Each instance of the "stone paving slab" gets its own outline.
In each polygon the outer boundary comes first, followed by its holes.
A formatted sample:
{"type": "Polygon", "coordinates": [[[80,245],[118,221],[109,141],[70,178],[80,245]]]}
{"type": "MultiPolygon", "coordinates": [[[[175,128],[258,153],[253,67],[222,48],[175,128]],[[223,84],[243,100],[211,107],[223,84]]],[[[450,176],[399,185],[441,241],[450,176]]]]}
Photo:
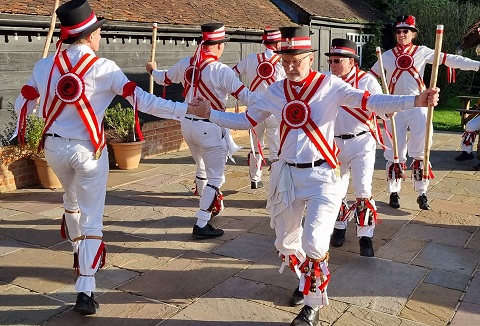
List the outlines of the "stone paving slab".
{"type": "Polygon", "coordinates": [[[0,282],[0,325],[38,325],[64,311],[69,308],[59,301],[21,287],[16,286],[0,282]]]}
{"type": "Polygon", "coordinates": [[[199,298],[219,284],[248,267],[249,263],[239,261],[213,254],[195,251],[189,251],[183,255],[170,261],[163,265],[159,266],[154,270],[150,270],[139,277],[119,287],[120,290],[129,292],[181,307],[191,304],[197,298],[199,298]]]}
{"type": "Polygon", "coordinates": [[[9,283],[41,293],[50,293],[58,290],[65,285],[74,281],[74,276],[71,268],[73,261],[72,255],[68,255],[60,252],[47,252],[38,248],[26,248],[0,257],[0,265],[2,266],[0,276],[0,281],[9,283]]]}
{"type": "Polygon", "coordinates": [[[270,252],[276,251],[274,244],[275,239],[274,237],[247,233],[236,238],[211,252],[224,256],[256,262],[267,256],[270,252]]]}
{"type": "Polygon", "coordinates": [[[480,272],[476,272],[474,275],[473,279],[470,283],[463,301],[475,304],[480,305],[480,296],[478,295],[480,292],[480,272]]]}
{"type": "Polygon", "coordinates": [[[432,284],[455,290],[464,291],[470,279],[470,275],[463,274],[444,271],[433,269],[428,272],[428,273],[424,281],[426,283],[432,284]]]}
{"type": "Polygon", "coordinates": [[[113,291],[97,297],[103,304],[94,318],[82,316],[77,313],[70,310],[59,316],[50,320],[43,325],[51,326],[56,325],[60,326],[69,325],[76,325],[80,326],[87,325],[103,326],[108,325],[126,325],[153,326],[170,317],[179,310],[172,306],[156,301],[151,300],[128,293],[117,291],[113,291]]]}
{"type": "Polygon", "coordinates": [[[412,262],[412,264],[429,268],[433,268],[450,272],[471,275],[480,262],[480,252],[478,251],[466,249],[459,247],[455,247],[447,245],[435,243],[429,243],[422,251],[412,262]]]}
{"type": "Polygon", "coordinates": [[[336,326],[353,326],[351,325],[360,326],[382,325],[389,326],[425,326],[426,324],[421,323],[412,321],[402,318],[390,315],[376,311],[355,306],[352,306],[333,324],[336,326]]]}
{"type": "Polygon", "coordinates": [[[450,320],[453,315],[457,303],[461,296],[462,292],[457,290],[447,289],[446,288],[430,284],[421,284],[415,291],[410,299],[400,313],[399,316],[407,319],[425,323],[425,324],[434,326],[439,325],[446,325],[450,320]]]}
{"type": "Polygon", "coordinates": [[[480,305],[468,303],[469,302],[462,302],[459,307],[455,315],[450,324],[450,326],[455,326],[476,325],[480,325],[480,305]]]}
{"type": "Polygon", "coordinates": [[[330,298],[351,304],[395,315],[400,311],[410,295],[427,273],[427,269],[423,268],[376,258],[368,258],[355,256],[351,259],[333,274],[328,290],[330,298]],[[371,286],[373,282],[376,286],[371,286]]]}
{"type": "Polygon", "coordinates": [[[456,229],[449,229],[438,227],[414,223],[410,223],[400,230],[395,236],[398,237],[424,240],[452,246],[457,246],[459,247],[464,246],[472,234],[469,232],[456,229]]]}

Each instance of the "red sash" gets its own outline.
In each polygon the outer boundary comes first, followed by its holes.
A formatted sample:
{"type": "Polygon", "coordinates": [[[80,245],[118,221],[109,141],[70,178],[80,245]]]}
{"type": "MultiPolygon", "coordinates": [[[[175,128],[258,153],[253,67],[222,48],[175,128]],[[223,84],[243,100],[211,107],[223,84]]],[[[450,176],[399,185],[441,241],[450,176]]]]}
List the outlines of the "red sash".
{"type": "MultiPolygon", "coordinates": [[[[379,131],[378,120],[377,122],[376,114],[372,113],[368,116],[367,111],[357,108],[352,109],[346,106],[342,106],[343,109],[350,114],[355,118],[366,125],[369,129],[371,134],[377,142],[381,145],[384,150],[386,149],[386,145],[384,143],[383,137],[379,131]]],[[[353,87],[358,89],[358,84],[361,79],[366,75],[365,71],[360,70],[349,76],[344,81],[352,85],[353,87]]],[[[358,67],[353,68],[358,70],[358,67]]]]}
{"type": "Polygon", "coordinates": [[[411,44],[407,48],[403,49],[398,46],[392,49],[392,53],[393,53],[396,59],[395,63],[396,65],[395,70],[393,71],[391,79],[389,83],[389,93],[394,94],[395,85],[402,73],[406,71],[415,79],[421,92],[425,89],[425,85],[422,79],[418,70],[414,66],[414,61],[413,54],[417,51],[418,47],[411,44]]]}
{"type": "Polygon", "coordinates": [[[250,85],[250,90],[254,92],[262,82],[266,82],[268,86],[275,82],[275,78],[276,66],[280,59],[279,55],[275,54],[269,59],[266,58],[265,53],[257,53],[257,59],[258,63],[256,71],[256,77],[252,81],[250,85]]]}
{"type": "MultiPolygon", "coordinates": [[[[55,87],[55,95],[49,106],[48,110],[46,110],[46,100],[43,110],[43,115],[45,119],[45,127],[43,133],[44,134],[58,117],[67,104],[73,104],[76,108],[88,132],[96,153],[98,156],[105,145],[105,139],[102,125],[98,123],[95,114],[91,105],[85,94],[85,87],[83,77],[98,59],[95,55],[89,54],[85,54],[73,68],[65,49],[55,59],[54,65],[59,69],[61,76],[55,87]]],[[[49,89],[50,79],[47,88],[49,89]]]]}
{"type": "Polygon", "coordinates": [[[319,89],[326,75],[316,72],[311,71],[299,93],[296,92],[292,84],[288,79],[284,80],[284,90],[287,102],[282,111],[282,120],[280,124],[280,142],[279,153],[290,130],[295,129],[302,128],[303,130],[315,146],[323,157],[333,169],[337,166],[337,159],[338,149],[334,141],[331,147],[328,142],[315,123],[310,117],[311,111],[309,104],[312,98],[319,89]]]}

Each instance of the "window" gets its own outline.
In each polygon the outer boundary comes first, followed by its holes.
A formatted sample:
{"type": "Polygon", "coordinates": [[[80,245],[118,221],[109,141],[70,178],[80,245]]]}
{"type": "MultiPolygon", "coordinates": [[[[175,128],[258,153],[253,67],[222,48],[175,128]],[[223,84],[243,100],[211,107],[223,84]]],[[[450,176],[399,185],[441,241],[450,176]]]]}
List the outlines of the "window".
{"type": "Polygon", "coordinates": [[[347,33],[347,39],[352,41],[356,43],[357,45],[357,54],[359,57],[359,61],[360,59],[359,65],[361,65],[362,61],[362,51],[363,45],[373,39],[374,35],[372,34],[363,34],[351,33],[347,33]]]}

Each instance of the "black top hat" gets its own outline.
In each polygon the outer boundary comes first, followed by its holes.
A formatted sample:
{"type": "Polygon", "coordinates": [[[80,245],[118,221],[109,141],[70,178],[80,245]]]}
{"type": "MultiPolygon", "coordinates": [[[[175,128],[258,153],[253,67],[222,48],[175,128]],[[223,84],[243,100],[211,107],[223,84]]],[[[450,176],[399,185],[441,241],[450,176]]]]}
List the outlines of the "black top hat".
{"type": "Polygon", "coordinates": [[[266,43],[276,43],[281,41],[281,33],[279,29],[277,28],[266,27],[264,30],[262,37],[263,42],[266,43]]]}
{"type": "Polygon", "coordinates": [[[324,54],[329,57],[332,56],[338,56],[352,58],[356,61],[354,62],[359,62],[359,58],[357,54],[357,47],[356,43],[350,40],[338,38],[332,39],[332,40],[329,54],[328,52],[324,54]]]}
{"type": "Polygon", "coordinates": [[[61,24],[61,30],[60,37],[64,43],[69,44],[73,43],[82,38],[87,36],[99,28],[105,23],[105,19],[98,20],[95,14],[86,0],[71,0],[58,7],[56,12],[61,24]]]}
{"type": "Polygon", "coordinates": [[[396,29],[409,29],[415,32],[418,32],[418,29],[416,27],[416,20],[414,16],[410,15],[401,15],[403,16],[398,16],[394,25],[395,30],[396,29]]]}
{"type": "Polygon", "coordinates": [[[304,53],[317,51],[311,47],[310,33],[309,28],[305,26],[306,27],[280,27],[281,35],[282,37],[280,50],[274,51],[275,53],[284,54],[300,54],[304,53]]]}
{"type": "Polygon", "coordinates": [[[225,29],[224,24],[220,23],[209,23],[201,25],[202,36],[202,40],[204,45],[210,45],[222,43],[227,42],[229,41],[229,37],[225,36],[225,29]]]}

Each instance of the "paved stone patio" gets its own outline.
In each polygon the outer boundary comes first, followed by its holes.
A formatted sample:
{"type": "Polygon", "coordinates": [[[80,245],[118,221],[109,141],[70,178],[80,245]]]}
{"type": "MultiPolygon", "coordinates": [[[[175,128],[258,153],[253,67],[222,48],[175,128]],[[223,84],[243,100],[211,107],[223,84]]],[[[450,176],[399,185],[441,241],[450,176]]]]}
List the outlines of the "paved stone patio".
{"type": "MultiPolygon", "coordinates": [[[[241,137],[236,141],[245,148],[235,155],[237,164],[227,163],[224,191],[226,209],[212,222],[225,229],[225,235],[217,239],[194,241],[191,235],[198,198],[193,196],[194,164],[187,150],[144,159],[138,169],[127,171],[112,169],[109,178],[104,221],[104,240],[108,246],[107,265],[97,273],[97,296],[101,310],[94,316],[81,316],[71,310],[76,298],[73,285],[71,245],[60,238],[59,228],[62,211],[61,190],[30,188],[0,195],[0,325],[162,325],[167,326],[288,325],[300,309],[288,307],[288,299],[296,284],[296,276],[288,270],[278,274],[279,260],[273,244],[274,233],[269,226],[269,218],[264,208],[267,188],[251,190],[246,168],[247,138],[241,137]]],[[[457,162],[452,159],[459,153],[460,134],[436,132],[434,136],[434,148],[431,159],[435,174],[429,193],[432,211],[419,211],[411,179],[404,182],[401,194],[401,209],[389,208],[382,152],[378,149],[373,191],[382,223],[377,226],[374,241],[376,258],[361,258],[353,222],[349,226],[344,247],[331,249],[330,268],[333,275],[329,287],[330,305],[322,309],[320,325],[349,326],[379,325],[432,326],[450,325],[455,326],[480,325],[480,172],[470,171],[475,161],[457,162]]],[[[268,172],[266,167],[264,181],[268,183],[268,172]]],[[[349,199],[354,200],[350,189],[349,199]]]]}

